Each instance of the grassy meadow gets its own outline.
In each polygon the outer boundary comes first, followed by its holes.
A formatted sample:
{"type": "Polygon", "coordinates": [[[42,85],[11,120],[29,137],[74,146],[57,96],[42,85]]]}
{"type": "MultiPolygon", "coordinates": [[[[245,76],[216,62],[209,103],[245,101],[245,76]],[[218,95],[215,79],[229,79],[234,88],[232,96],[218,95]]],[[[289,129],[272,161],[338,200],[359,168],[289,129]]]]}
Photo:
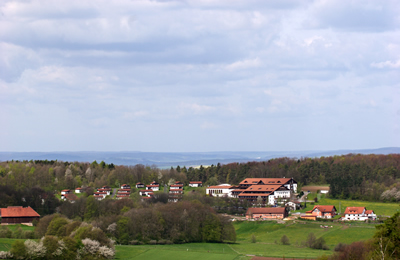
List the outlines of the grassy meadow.
{"type": "Polygon", "coordinates": [[[308,200],[312,200],[316,197],[318,198],[318,202],[314,203],[307,203],[307,207],[299,212],[304,212],[312,209],[316,205],[334,205],[339,213],[340,212],[343,214],[347,206],[348,207],[365,207],[369,210],[373,210],[377,216],[391,216],[400,210],[400,207],[398,203],[378,202],[361,201],[355,200],[348,200],[336,199],[326,198],[324,194],[310,193],[307,197],[308,200]],[[339,203],[342,206],[339,209],[339,203]]]}

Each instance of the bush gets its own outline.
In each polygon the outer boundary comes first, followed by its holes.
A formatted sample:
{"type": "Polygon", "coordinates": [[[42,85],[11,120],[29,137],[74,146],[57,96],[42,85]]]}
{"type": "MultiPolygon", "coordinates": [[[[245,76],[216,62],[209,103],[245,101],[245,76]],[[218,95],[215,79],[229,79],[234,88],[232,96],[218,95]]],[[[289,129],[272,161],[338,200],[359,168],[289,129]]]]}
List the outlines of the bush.
{"type": "Polygon", "coordinates": [[[335,252],[343,252],[345,249],[347,245],[342,243],[340,243],[336,245],[334,249],[335,252]]]}
{"type": "Polygon", "coordinates": [[[284,245],[290,245],[290,241],[288,237],[285,235],[284,234],[281,238],[281,243],[284,245]]]}
{"type": "Polygon", "coordinates": [[[6,226],[0,226],[0,238],[11,238],[12,236],[12,231],[6,226]]]}
{"type": "Polygon", "coordinates": [[[329,248],[326,244],[326,241],[321,237],[317,239],[316,238],[314,234],[315,233],[309,233],[308,237],[305,243],[306,246],[310,248],[317,249],[329,250],[329,248]]]}
{"type": "Polygon", "coordinates": [[[251,239],[251,243],[256,243],[256,236],[253,234],[252,233],[251,239]]]}

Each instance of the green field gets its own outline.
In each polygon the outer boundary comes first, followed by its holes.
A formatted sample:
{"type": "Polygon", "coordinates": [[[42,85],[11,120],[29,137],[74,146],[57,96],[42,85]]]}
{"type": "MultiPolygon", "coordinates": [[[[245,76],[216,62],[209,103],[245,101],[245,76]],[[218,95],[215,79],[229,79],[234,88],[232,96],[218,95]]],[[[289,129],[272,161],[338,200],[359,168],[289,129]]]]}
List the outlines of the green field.
{"type": "MultiPolygon", "coordinates": [[[[304,212],[312,209],[316,205],[334,205],[339,213],[340,212],[343,214],[347,206],[348,207],[365,207],[369,210],[374,210],[375,214],[379,216],[391,216],[400,210],[399,204],[397,203],[373,202],[363,201],[349,200],[345,200],[325,198],[325,195],[318,194],[319,199],[318,202],[313,205],[311,203],[307,203],[307,208],[300,211],[300,212],[304,212]],[[341,208],[339,208],[339,204],[341,204],[341,208]]],[[[308,200],[312,200],[317,195],[313,193],[308,194],[308,200]]]]}
{"type": "Polygon", "coordinates": [[[192,243],[190,244],[168,245],[162,245],[152,246],[148,245],[144,246],[116,246],[117,253],[116,258],[120,260],[137,259],[184,259],[190,260],[213,259],[231,260],[236,259],[247,259],[234,252],[229,245],[225,244],[197,243],[192,243]]]}

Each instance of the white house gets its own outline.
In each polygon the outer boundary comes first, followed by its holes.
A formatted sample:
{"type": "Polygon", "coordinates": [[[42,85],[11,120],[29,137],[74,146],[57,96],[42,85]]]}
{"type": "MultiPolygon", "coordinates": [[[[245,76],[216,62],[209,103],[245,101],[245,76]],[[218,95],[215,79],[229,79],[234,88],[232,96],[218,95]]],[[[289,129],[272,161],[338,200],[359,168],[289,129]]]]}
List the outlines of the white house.
{"type": "Polygon", "coordinates": [[[170,185],[170,190],[177,189],[183,189],[183,183],[182,185],[178,184],[174,184],[176,185],[170,185]]]}
{"type": "Polygon", "coordinates": [[[374,220],[376,219],[376,215],[373,210],[366,210],[366,208],[364,207],[347,207],[344,214],[344,217],[342,217],[342,220],[355,220],[364,221],[370,219],[370,220],[374,220]]]}
{"type": "Polygon", "coordinates": [[[232,193],[231,192],[234,188],[234,186],[232,186],[229,184],[220,184],[222,185],[215,186],[211,186],[206,188],[206,194],[213,196],[220,197],[225,197],[223,196],[232,197],[232,193]]]}
{"type": "Polygon", "coordinates": [[[82,190],[84,189],[80,188],[76,188],[75,191],[75,193],[82,193],[83,191],[82,190]]]}
{"type": "Polygon", "coordinates": [[[150,198],[150,195],[148,194],[153,193],[153,190],[149,189],[145,189],[147,190],[140,190],[139,193],[141,196],[149,196],[150,198]]]}
{"type": "Polygon", "coordinates": [[[61,192],[62,196],[63,195],[71,193],[71,190],[67,189],[63,190],[61,192]]]}
{"type": "Polygon", "coordinates": [[[131,189],[131,186],[127,184],[123,184],[122,186],[121,184],[121,189],[131,189]]]}
{"type": "Polygon", "coordinates": [[[111,189],[105,189],[101,188],[103,189],[98,189],[97,192],[104,192],[108,195],[112,194],[111,193],[111,189]]]}
{"type": "Polygon", "coordinates": [[[144,188],[145,186],[143,183],[139,182],[137,183],[136,184],[136,188],[144,188]]]}
{"type": "Polygon", "coordinates": [[[201,187],[202,186],[202,182],[200,181],[191,181],[189,184],[190,187],[201,187]]]}
{"type": "Polygon", "coordinates": [[[160,191],[159,190],[159,185],[158,184],[154,185],[150,184],[152,185],[146,185],[146,190],[160,191]]]}

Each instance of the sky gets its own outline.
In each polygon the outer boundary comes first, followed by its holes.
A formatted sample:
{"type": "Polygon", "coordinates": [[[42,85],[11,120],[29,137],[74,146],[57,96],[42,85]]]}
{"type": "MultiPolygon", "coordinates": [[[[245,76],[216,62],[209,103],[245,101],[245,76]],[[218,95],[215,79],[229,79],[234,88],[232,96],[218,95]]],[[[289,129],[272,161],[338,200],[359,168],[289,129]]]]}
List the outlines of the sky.
{"type": "Polygon", "coordinates": [[[125,0],[61,1],[42,0],[12,1],[2,0],[0,6],[0,151],[136,151],[159,152],[256,151],[284,151],[360,149],[400,146],[400,1],[319,0],[313,1],[293,0],[186,0],[125,0]]]}

